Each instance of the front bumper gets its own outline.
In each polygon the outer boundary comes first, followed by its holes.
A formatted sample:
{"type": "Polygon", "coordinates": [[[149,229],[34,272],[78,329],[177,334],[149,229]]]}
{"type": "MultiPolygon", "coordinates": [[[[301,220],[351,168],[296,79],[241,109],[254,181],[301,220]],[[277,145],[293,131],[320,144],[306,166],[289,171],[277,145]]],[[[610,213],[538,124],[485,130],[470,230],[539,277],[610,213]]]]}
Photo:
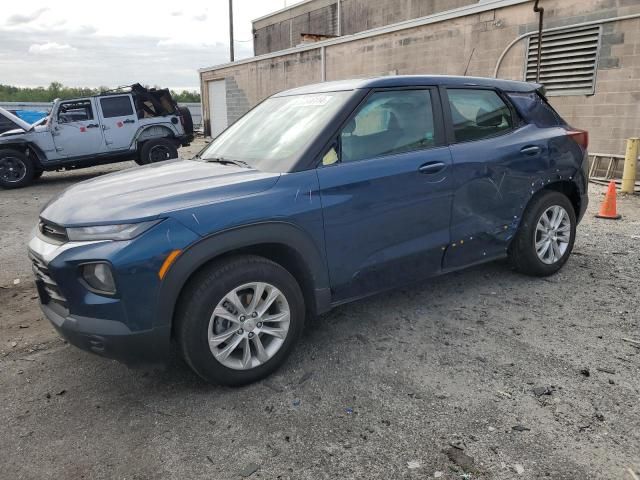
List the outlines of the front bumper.
{"type": "Polygon", "coordinates": [[[29,243],[29,255],[32,261],[42,311],[60,335],[73,345],[84,350],[129,364],[154,363],[165,359],[171,348],[171,323],[161,323],[163,316],[158,313],[161,281],[157,273],[168,253],[177,248],[183,248],[195,239],[196,235],[174,220],[168,219],[133,240],[53,243],[37,233],[29,243]],[[85,262],[107,261],[112,268],[117,288],[116,295],[104,295],[91,291],[81,278],[80,268],[85,262]]]}
{"type": "Polygon", "coordinates": [[[144,363],[153,363],[162,361],[170,348],[170,331],[169,327],[161,328],[154,328],[148,331],[138,332],[133,332],[122,323],[103,319],[70,315],[66,316],[54,307],[46,304],[41,304],[42,311],[60,335],[71,344],[81,349],[105,357],[117,360],[130,365],[144,363]]]}

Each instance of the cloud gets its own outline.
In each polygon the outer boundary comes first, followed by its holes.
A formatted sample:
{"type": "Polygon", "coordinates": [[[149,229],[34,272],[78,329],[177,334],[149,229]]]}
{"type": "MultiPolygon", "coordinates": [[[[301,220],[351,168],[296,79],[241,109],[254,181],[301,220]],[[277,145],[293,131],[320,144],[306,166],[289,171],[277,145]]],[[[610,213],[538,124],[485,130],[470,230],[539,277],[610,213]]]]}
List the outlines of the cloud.
{"type": "Polygon", "coordinates": [[[69,52],[78,50],[70,45],[66,44],[61,44],[54,42],[47,42],[40,44],[32,44],[29,48],[29,53],[34,54],[46,54],[60,52],[69,52]]]}
{"type": "Polygon", "coordinates": [[[49,9],[45,7],[46,8],[41,8],[35,11],[30,14],[14,14],[8,18],[6,24],[11,26],[27,24],[32,22],[41,16],[44,12],[49,9]]]}
{"type": "Polygon", "coordinates": [[[176,17],[182,16],[182,12],[180,11],[175,11],[170,13],[171,16],[176,17]]]}
{"type": "MultiPolygon", "coordinates": [[[[47,85],[55,80],[69,86],[89,87],[126,85],[138,82],[144,84],[195,89],[199,88],[198,68],[228,62],[228,45],[213,41],[200,44],[183,44],[160,37],[147,37],[139,35],[132,35],[125,37],[102,35],[80,35],[73,31],[53,37],[51,32],[28,31],[16,36],[14,31],[0,29],[0,68],[2,83],[14,85],[29,86],[47,85]],[[56,49],[50,46],[42,48],[46,44],[69,45],[68,49],[56,49]],[[32,54],[26,54],[31,48],[32,54]]],[[[236,55],[240,58],[251,55],[251,48],[237,45],[236,55]]]]}

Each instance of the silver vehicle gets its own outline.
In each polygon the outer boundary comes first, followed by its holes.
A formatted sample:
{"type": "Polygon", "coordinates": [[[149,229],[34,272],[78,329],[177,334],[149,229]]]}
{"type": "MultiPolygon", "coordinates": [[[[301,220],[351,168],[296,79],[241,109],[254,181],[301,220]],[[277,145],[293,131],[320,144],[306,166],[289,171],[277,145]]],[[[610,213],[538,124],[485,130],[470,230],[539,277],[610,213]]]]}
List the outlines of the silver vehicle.
{"type": "Polygon", "coordinates": [[[17,188],[25,186],[41,176],[44,171],[80,168],[134,159],[139,164],[153,163],[178,157],[177,149],[181,146],[188,146],[193,139],[193,123],[188,109],[178,106],[167,89],[148,89],[136,84],[124,90],[120,89],[91,97],[68,100],[56,100],[47,119],[31,125],[0,107],[0,122],[4,127],[4,133],[0,133],[0,186],[6,188],[17,188]]]}

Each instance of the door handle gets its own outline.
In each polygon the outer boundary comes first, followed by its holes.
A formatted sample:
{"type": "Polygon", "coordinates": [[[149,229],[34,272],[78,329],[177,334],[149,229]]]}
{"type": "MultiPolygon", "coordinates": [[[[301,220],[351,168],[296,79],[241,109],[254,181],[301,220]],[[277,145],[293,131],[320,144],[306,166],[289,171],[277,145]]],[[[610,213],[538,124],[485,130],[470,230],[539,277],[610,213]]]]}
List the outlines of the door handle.
{"type": "Polygon", "coordinates": [[[100,126],[97,124],[89,124],[85,127],[88,128],[97,128],[100,126]]]}
{"type": "Polygon", "coordinates": [[[446,164],[443,162],[435,161],[437,162],[429,162],[424,164],[419,167],[418,172],[425,174],[433,174],[439,172],[445,168],[446,164]]]}
{"type": "Polygon", "coordinates": [[[527,146],[523,147],[520,151],[525,154],[530,155],[535,155],[541,152],[541,148],[538,146],[532,145],[534,146],[527,146]]]}
{"type": "Polygon", "coordinates": [[[124,124],[131,124],[136,122],[132,119],[128,119],[123,121],[124,124]]]}

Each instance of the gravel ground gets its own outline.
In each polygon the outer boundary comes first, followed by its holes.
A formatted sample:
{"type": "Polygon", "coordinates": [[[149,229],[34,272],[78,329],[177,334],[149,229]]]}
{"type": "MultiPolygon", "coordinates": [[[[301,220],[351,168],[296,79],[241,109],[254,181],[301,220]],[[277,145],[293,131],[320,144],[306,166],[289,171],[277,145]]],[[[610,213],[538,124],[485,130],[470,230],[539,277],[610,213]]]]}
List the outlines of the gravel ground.
{"type": "Polygon", "coordinates": [[[132,165],[132,163],[45,175],[36,185],[19,191],[0,191],[0,221],[4,229],[0,242],[0,346],[0,479],[95,478],[150,479],[160,478],[395,479],[636,479],[640,472],[640,346],[623,339],[639,339],[640,197],[619,198],[620,222],[594,219],[604,188],[592,185],[591,206],[579,230],[573,257],[559,274],[544,280],[517,275],[501,262],[477,267],[336,309],[313,322],[287,364],[268,380],[238,390],[205,385],[176,358],[168,366],[133,369],[80,351],[62,342],[40,313],[25,251],[27,240],[41,206],[59,191],[75,182],[132,165]]]}

